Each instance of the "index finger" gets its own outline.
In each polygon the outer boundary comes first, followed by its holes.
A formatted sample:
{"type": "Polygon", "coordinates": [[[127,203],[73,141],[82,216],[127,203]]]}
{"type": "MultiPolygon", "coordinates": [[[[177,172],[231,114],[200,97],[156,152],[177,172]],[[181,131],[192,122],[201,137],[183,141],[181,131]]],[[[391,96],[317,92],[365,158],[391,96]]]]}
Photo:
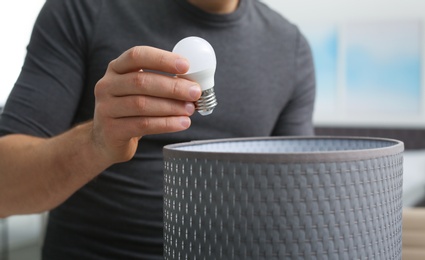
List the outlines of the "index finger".
{"type": "Polygon", "coordinates": [[[189,68],[189,62],[184,58],[178,54],[156,48],[147,46],[136,46],[126,51],[122,54],[110,64],[112,69],[117,73],[122,74],[143,70],[143,69],[159,71],[174,74],[184,74],[189,68]]]}

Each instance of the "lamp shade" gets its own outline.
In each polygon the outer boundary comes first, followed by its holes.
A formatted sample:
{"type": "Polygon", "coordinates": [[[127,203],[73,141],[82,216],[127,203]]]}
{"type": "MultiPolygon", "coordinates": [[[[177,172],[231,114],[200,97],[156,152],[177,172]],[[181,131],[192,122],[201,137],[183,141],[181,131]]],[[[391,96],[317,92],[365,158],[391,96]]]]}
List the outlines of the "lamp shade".
{"type": "Polygon", "coordinates": [[[337,137],[277,137],[226,139],[190,142],[165,146],[163,151],[164,155],[164,259],[401,259],[402,207],[403,143],[397,140],[377,138],[337,137]]]}

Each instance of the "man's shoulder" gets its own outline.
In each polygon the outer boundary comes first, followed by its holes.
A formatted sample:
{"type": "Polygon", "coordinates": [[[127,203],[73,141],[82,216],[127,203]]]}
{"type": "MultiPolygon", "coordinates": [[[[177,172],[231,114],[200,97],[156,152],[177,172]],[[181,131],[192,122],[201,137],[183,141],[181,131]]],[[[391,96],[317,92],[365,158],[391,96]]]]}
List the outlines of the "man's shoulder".
{"type": "Polygon", "coordinates": [[[282,26],[287,26],[291,27],[294,26],[292,22],[290,22],[287,18],[265,3],[261,1],[255,0],[253,0],[253,4],[256,11],[260,13],[264,17],[281,25],[282,26]]]}
{"type": "Polygon", "coordinates": [[[258,17],[262,20],[264,24],[267,24],[269,30],[282,33],[287,37],[294,36],[295,38],[299,34],[299,30],[297,26],[280,13],[268,6],[267,4],[257,0],[253,0],[253,7],[254,11],[258,17]]]}

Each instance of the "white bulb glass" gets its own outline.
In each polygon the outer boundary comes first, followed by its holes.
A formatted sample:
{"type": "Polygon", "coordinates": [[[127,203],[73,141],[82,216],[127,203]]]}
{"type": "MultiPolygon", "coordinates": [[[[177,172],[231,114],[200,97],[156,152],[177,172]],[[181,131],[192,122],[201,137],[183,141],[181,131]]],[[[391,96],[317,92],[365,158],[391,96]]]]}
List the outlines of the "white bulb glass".
{"type": "Polygon", "coordinates": [[[213,47],[205,40],[199,37],[193,36],[182,39],[177,43],[173,49],[173,52],[183,56],[189,61],[190,67],[187,73],[176,75],[179,77],[194,81],[200,85],[202,90],[202,94],[199,100],[195,103],[196,109],[203,116],[211,114],[218,103],[215,96],[214,87],[214,79],[216,68],[216,56],[213,47]]]}

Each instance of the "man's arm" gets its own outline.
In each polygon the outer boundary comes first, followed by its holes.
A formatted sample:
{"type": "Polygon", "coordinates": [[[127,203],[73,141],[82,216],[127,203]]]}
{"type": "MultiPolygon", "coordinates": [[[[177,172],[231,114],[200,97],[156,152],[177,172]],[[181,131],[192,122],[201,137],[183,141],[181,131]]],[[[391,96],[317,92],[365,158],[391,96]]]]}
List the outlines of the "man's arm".
{"type": "Polygon", "coordinates": [[[47,139],[18,134],[13,134],[0,138],[0,217],[6,217],[10,215],[41,212],[52,208],[58,205],[68,198],[71,194],[93,178],[104,169],[110,165],[101,155],[90,139],[91,123],[86,123],[56,137],[47,139]]]}
{"type": "Polygon", "coordinates": [[[112,164],[130,160],[136,151],[139,139],[148,134],[157,134],[186,130],[190,125],[190,117],[195,111],[193,102],[200,98],[201,92],[199,85],[184,79],[151,72],[143,72],[143,69],[161,71],[172,74],[185,73],[189,67],[188,61],[176,54],[150,47],[133,47],[110,63],[104,77],[97,84],[95,88],[96,101],[93,121],[78,126],[60,135],[46,139],[26,135],[14,134],[0,137],[0,218],[15,214],[33,213],[48,210],[60,204],[77,190],[112,164]]]}

